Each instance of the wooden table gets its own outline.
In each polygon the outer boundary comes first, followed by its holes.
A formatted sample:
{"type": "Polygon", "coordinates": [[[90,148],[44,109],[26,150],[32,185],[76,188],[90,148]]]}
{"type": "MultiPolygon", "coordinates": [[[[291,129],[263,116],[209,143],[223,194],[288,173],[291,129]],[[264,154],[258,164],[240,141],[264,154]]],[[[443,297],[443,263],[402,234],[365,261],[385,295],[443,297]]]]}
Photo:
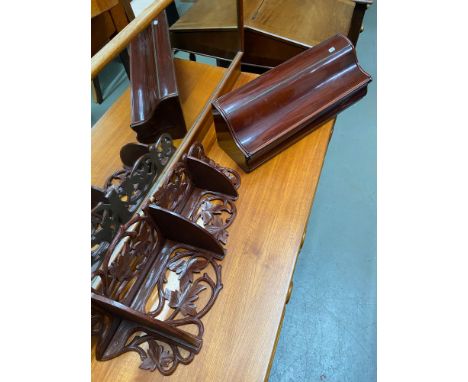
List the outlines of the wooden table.
{"type": "MultiPolygon", "coordinates": [[[[236,203],[238,214],[229,234],[226,257],[222,262],[222,281],[224,286],[213,307],[203,319],[205,330],[202,350],[188,366],[180,365],[172,376],[164,377],[157,372],[150,372],[139,369],[140,359],[136,353],[130,352],[106,362],[98,362],[92,354],[92,377],[94,381],[152,381],[243,382],[267,380],[279,334],[294,270],[327,148],[332,133],[334,121],[327,123],[250,174],[245,173],[217,146],[213,124],[203,140],[207,155],[220,164],[236,169],[241,175],[240,197],[236,203]]],[[[130,107],[119,109],[119,113],[108,111],[98,123],[102,126],[112,126],[121,123],[122,119],[129,118],[130,107]]],[[[255,74],[241,73],[234,88],[255,79],[255,74]]],[[[184,78],[191,78],[197,70],[192,71],[192,65],[203,65],[196,63],[181,66],[184,78]]],[[[98,162],[93,156],[93,167],[104,171],[105,164],[98,162]]],[[[94,135],[92,144],[104,144],[99,136],[94,135]]],[[[215,73],[222,68],[206,67],[205,71],[215,73]]],[[[111,146],[119,144],[116,140],[106,145],[111,146]]],[[[123,99],[128,100],[128,94],[123,94],[123,99]]],[[[120,147],[111,147],[117,152],[120,147]]],[[[121,125],[122,134],[126,134],[121,125]]]]}

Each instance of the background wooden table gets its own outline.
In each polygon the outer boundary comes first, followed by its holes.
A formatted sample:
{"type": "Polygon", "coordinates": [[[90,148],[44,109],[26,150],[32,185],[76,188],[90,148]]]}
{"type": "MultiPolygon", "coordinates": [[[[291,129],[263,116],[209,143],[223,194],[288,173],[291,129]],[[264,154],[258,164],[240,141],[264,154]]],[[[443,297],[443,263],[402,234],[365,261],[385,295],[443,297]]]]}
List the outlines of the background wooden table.
{"type": "MultiPolygon", "coordinates": [[[[231,167],[241,174],[240,198],[236,203],[238,214],[229,232],[226,257],[221,263],[223,288],[215,304],[203,319],[205,330],[202,350],[188,366],[180,365],[172,376],[164,377],[157,372],[150,372],[139,369],[140,361],[138,353],[130,352],[106,362],[97,361],[92,353],[92,378],[96,381],[158,381],[162,380],[223,382],[260,381],[267,379],[281,325],[292,276],[329,141],[333,128],[334,121],[330,121],[250,174],[245,173],[217,146],[213,124],[203,140],[207,155],[221,165],[231,167]]],[[[255,74],[241,73],[234,87],[240,86],[255,78],[255,74]]],[[[109,111],[99,123],[108,125],[117,117],[109,111]]],[[[130,113],[129,107],[121,109],[118,120],[125,119],[125,113],[130,113]]],[[[184,76],[191,77],[196,72],[190,72],[187,65],[184,76]]],[[[216,72],[222,68],[206,67],[207,72],[216,72]]],[[[101,144],[99,137],[95,135],[94,140],[101,144]]],[[[93,168],[103,164],[93,162],[93,168]]],[[[122,123],[122,134],[127,134],[122,123]]],[[[113,147],[117,152],[120,147],[113,147]]]]}

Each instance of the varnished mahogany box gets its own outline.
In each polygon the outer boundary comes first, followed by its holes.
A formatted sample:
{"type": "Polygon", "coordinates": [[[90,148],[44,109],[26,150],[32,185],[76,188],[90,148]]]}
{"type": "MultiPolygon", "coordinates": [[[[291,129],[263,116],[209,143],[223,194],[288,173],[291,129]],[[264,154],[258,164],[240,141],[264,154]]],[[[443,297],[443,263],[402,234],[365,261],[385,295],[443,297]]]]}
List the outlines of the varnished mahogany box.
{"type": "Polygon", "coordinates": [[[292,58],[245,85],[213,101],[212,107],[218,143],[247,173],[251,171],[360,99],[367,93],[367,85],[372,79],[358,64],[354,47],[346,36],[338,34],[292,58]]]}

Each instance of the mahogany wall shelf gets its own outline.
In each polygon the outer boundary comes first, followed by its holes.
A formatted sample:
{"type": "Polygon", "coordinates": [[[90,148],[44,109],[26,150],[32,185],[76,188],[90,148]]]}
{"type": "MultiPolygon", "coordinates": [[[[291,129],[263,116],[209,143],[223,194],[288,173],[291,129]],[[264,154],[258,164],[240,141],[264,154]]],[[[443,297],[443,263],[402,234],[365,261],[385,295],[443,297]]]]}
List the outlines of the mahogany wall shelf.
{"type": "Polygon", "coordinates": [[[138,35],[129,45],[131,94],[131,126],[137,134],[138,141],[145,143],[153,142],[158,135],[165,132],[170,134],[174,139],[183,137],[186,132],[186,126],[180,102],[178,88],[166,15],[163,11],[155,20],[150,23],[149,27],[138,35]]]}
{"type": "Polygon", "coordinates": [[[344,35],[336,35],[331,38],[290,59],[242,87],[220,97],[213,102],[213,113],[218,142],[221,147],[248,173],[331,118],[363,97],[372,78],[359,66],[354,48],[351,42],[344,35]]]}
{"type": "Polygon", "coordinates": [[[92,185],[91,190],[91,254],[92,270],[99,266],[103,257],[120,226],[129,220],[146,196],[152,185],[161,173],[176,150],[170,136],[165,133],[160,136],[155,144],[149,145],[130,143],[123,146],[120,151],[120,157],[124,167],[110,175],[105,182],[102,189],[92,185]]]}
{"type": "Polygon", "coordinates": [[[96,356],[97,360],[109,360],[129,351],[137,352],[142,361],[140,368],[153,371],[157,369],[163,375],[172,374],[180,363],[188,365],[200,351],[203,343],[204,326],[201,319],[212,307],[222,287],[220,261],[224,258],[228,227],[232,224],[236,215],[234,201],[238,198],[237,190],[241,180],[235,171],[221,167],[206,157],[202,146],[196,143],[175,166],[165,182],[154,197],[155,203],[149,203],[121,229],[106,252],[103,260],[92,273],[92,334],[97,337],[96,356]]]}

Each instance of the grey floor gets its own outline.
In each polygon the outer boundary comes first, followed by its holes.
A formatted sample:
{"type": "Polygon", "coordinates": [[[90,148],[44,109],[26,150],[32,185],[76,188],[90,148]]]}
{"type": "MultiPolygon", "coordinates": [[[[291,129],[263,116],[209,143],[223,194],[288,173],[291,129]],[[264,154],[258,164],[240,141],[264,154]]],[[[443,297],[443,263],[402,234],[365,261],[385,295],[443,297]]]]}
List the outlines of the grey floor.
{"type": "Polygon", "coordinates": [[[296,266],[293,292],[287,308],[270,376],[269,382],[311,381],[344,382],[370,382],[376,380],[376,89],[377,85],[376,56],[376,16],[377,6],[375,2],[365,15],[364,28],[357,45],[358,58],[363,68],[373,76],[373,82],[369,85],[367,97],[343,113],[338,117],[321,176],[307,230],[307,236],[296,266]]]}

